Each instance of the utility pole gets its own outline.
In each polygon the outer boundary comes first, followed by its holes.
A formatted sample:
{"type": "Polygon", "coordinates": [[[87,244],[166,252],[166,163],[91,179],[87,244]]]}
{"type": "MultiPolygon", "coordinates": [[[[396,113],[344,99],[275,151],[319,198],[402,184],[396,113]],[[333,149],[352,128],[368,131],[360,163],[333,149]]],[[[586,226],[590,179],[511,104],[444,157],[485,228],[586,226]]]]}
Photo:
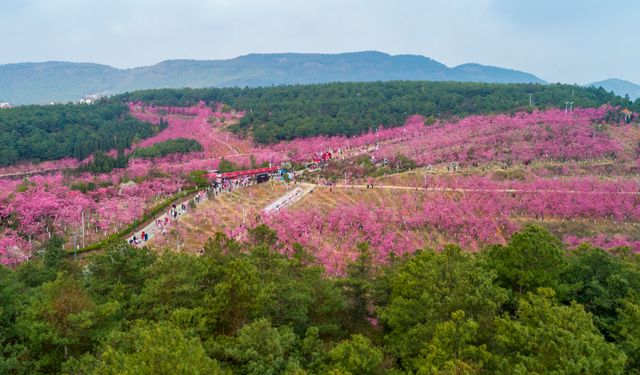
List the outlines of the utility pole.
{"type": "Polygon", "coordinates": [[[179,236],[178,223],[176,219],[175,223],[176,239],[176,251],[179,252],[181,244],[180,243],[179,236]]]}
{"type": "Polygon", "coordinates": [[[532,93],[529,93],[529,108],[532,108],[532,93]]]}
{"type": "Polygon", "coordinates": [[[84,215],[84,211],[81,212],[82,222],[82,243],[83,249],[86,245],[85,244],[85,228],[84,215]]]}

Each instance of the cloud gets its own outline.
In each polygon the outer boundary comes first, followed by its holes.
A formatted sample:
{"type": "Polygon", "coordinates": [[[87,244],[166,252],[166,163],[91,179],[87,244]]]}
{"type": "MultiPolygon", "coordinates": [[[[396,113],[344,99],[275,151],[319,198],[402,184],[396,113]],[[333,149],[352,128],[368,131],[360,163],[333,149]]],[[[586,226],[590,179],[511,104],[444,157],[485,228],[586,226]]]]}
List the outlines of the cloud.
{"type": "Polygon", "coordinates": [[[165,59],[180,58],[210,59],[229,58],[253,52],[333,52],[377,50],[395,54],[408,53],[426,55],[451,66],[472,61],[533,72],[545,80],[584,83],[617,75],[640,83],[640,73],[634,67],[640,53],[634,47],[634,17],[640,9],[640,2],[625,0],[605,2],[597,0],[568,1],[529,0],[244,0],[0,0],[0,34],[6,36],[0,63],[53,60],[90,61],[125,67],[153,64],[165,59]]]}

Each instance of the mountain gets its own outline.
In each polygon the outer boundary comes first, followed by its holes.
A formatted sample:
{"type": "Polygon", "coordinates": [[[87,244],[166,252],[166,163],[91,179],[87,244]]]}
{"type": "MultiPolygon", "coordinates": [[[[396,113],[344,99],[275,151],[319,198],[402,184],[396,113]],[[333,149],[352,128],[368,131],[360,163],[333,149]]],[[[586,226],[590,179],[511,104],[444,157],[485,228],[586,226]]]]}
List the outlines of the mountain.
{"type": "Polygon", "coordinates": [[[251,54],[227,60],[169,60],[150,66],[127,69],[117,69],[110,66],[88,63],[54,62],[9,64],[0,66],[0,99],[15,104],[20,104],[76,101],[88,94],[113,94],[141,89],[158,88],[253,86],[320,83],[340,81],[374,81],[405,80],[458,81],[512,83],[545,83],[540,78],[526,72],[476,64],[466,64],[451,68],[430,58],[416,55],[391,55],[379,52],[370,51],[338,54],[307,54],[297,53],[251,54]]]}
{"type": "Polygon", "coordinates": [[[635,84],[631,82],[619,79],[608,79],[601,81],[592,83],[587,86],[601,87],[608,91],[611,91],[620,96],[628,95],[633,100],[640,98],[640,85],[635,84]]]}

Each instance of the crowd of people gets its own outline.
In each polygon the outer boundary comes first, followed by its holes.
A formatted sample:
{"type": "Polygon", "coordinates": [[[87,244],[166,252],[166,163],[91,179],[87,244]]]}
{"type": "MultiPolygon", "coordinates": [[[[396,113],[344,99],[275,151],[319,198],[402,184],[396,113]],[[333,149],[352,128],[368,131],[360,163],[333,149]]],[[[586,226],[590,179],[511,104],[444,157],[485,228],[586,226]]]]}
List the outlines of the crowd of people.
{"type": "Polygon", "coordinates": [[[232,192],[233,190],[254,185],[257,183],[256,178],[254,177],[245,176],[245,177],[234,179],[227,179],[220,181],[215,181],[203,191],[198,192],[195,196],[189,200],[178,205],[174,203],[168,211],[160,217],[156,219],[153,226],[147,226],[146,229],[135,234],[127,240],[131,245],[142,245],[158,234],[167,235],[167,228],[181,216],[187,212],[187,205],[194,207],[198,205],[208,198],[214,198],[218,195],[224,192],[232,192]]]}
{"type": "MultiPolygon", "coordinates": [[[[142,230],[139,235],[135,234],[128,240],[129,243],[135,245],[140,245],[148,241],[152,237],[160,233],[163,235],[167,235],[167,229],[173,221],[177,220],[179,216],[184,215],[187,211],[187,202],[184,202],[178,205],[174,203],[168,211],[160,217],[156,219],[153,226],[147,226],[146,230],[142,230]]],[[[195,205],[201,203],[206,196],[203,192],[198,192],[191,200],[195,205]]]]}
{"type": "MultiPolygon", "coordinates": [[[[163,215],[155,220],[155,225],[147,226],[146,229],[136,233],[128,239],[129,243],[135,245],[142,245],[158,234],[166,235],[171,222],[175,221],[187,212],[187,205],[194,207],[202,202],[205,198],[214,198],[224,192],[231,192],[237,189],[254,185],[260,182],[257,176],[244,176],[239,178],[218,180],[213,182],[203,191],[198,192],[191,200],[191,202],[184,202],[179,205],[173,204],[170,209],[163,215]]],[[[336,152],[332,151],[327,151],[318,154],[317,160],[317,164],[323,165],[329,160],[333,158],[336,152]]],[[[338,149],[337,154],[343,154],[346,150],[338,149]]],[[[290,198],[296,199],[298,194],[290,198]]],[[[294,182],[297,183],[297,179],[293,177],[294,182]]]]}
{"type": "Polygon", "coordinates": [[[215,181],[211,186],[212,191],[216,194],[222,193],[224,191],[230,192],[238,188],[246,187],[252,185],[256,183],[255,179],[248,176],[235,179],[227,179],[220,181],[222,182],[215,181]]]}

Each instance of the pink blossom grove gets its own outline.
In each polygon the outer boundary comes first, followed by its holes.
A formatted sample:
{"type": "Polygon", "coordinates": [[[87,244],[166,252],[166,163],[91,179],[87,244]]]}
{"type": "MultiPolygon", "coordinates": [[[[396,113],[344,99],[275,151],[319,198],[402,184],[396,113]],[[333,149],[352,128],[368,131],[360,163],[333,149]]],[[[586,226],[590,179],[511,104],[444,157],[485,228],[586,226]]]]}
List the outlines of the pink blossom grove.
{"type": "MultiPolygon", "coordinates": [[[[279,164],[286,161],[304,163],[329,150],[337,160],[347,160],[359,155],[367,155],[378,161],[403,155],[412,159],[420,166],[446,166],[453,162],[463,168],[463,173],[428,174],[411,181],[401,176],[386,176],[379,181],[393,186],[397,198],[386,201],[344,201],[320,212],[302,205],[267,216],[263,221],[277,231],[286,249],[296,242],[308,247],[330,273],[343,273],[346,262],[354,259],[357,244],[364,241],[370,244],[378,261],[444,242],[454,242],[473,251],[492,243],[503,243],[528,220],[568,222],[587,220],[603,220],[622,225],[634,225],[640,221],[639,185],[636,179],[640,165],[636,149],[640,134],[632,125],[604,124],[603,117],[611,108],[577,109],[570,113],[556,109],[501,115],[474,116],[426,125],[420,116],[409,116],[402,126],[386,128],[372,124],[372,131],[358,136],[312,137],[269,145],[258,145],[227,131],[225,127],[242,119],[243,112],[230,110],[219,103],[209,106],[202,103],[192,107],[157,107],[132,102],[128,107],[135,118],[155,124],[166,123],[167,128],[131,147],[137,148],[176,138],[195,139],[203,145],[202,152],[151,159],[131,159],[127,167],[104,174],[64,174],[63,169],[77,167],[82,161],[71,159],[3,168],[0,173],[0,262],[6,266],[23,262],[49,235],[58,234],[68,239],[82,231],[86,242],[97,241],[125,227],[184,186],[190,171],[216,169],[222,157],[239,165],[248,166],[253,162],[279,164]],[[525,172],[518,178],[500,178],[488,172],[464,173],[472,168],[518,165],[525,172]],[[75,186],[92,183],[96,188],[83,192],[75,186]]],[[[640,238],[600,235],[596,236],[565,236],[564,241],[572,248],[584,240],[606,248],[627,245],[640,252],[640,238]]],[[[225,227],[228,234],[241,237],[243,229],[225,227]]]]}

